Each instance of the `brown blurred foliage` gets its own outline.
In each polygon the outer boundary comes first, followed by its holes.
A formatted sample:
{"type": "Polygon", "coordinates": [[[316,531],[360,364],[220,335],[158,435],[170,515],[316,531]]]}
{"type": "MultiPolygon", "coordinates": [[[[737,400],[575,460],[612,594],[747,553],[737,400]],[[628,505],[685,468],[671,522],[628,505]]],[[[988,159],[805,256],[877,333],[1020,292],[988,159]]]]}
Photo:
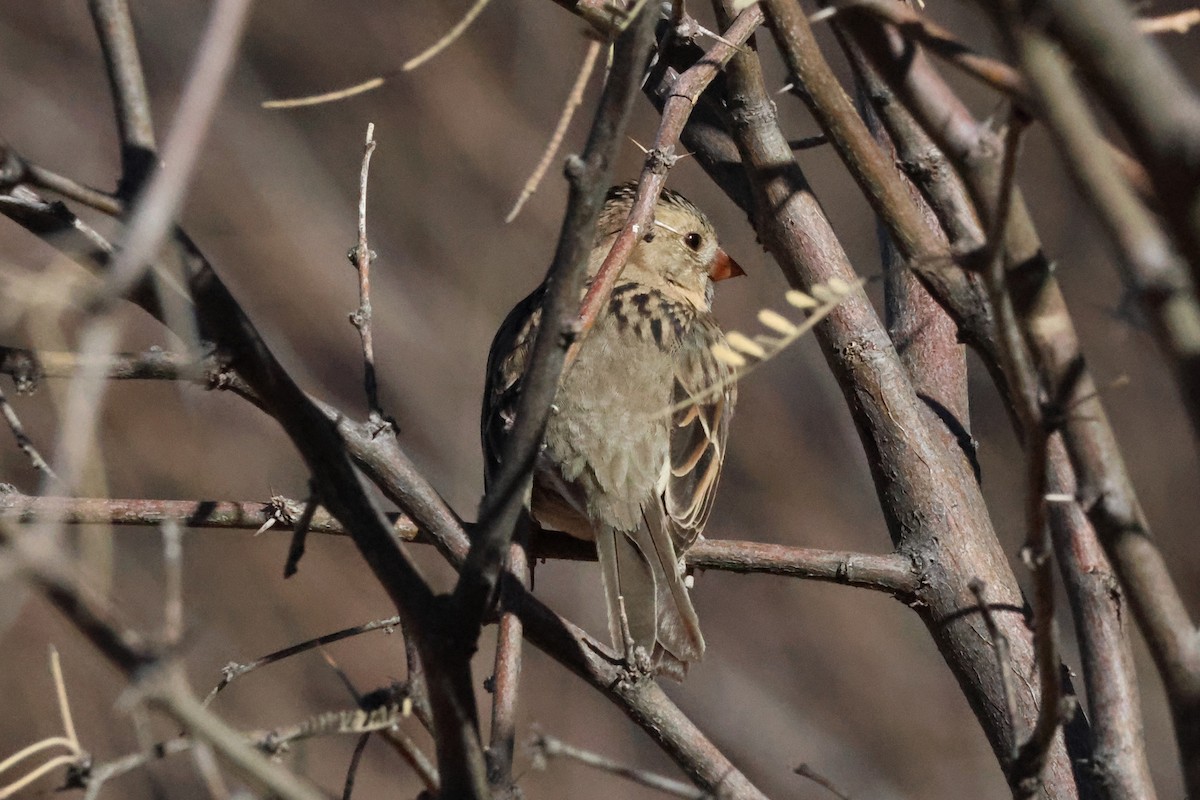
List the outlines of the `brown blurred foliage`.
{"type": "MultiPolygon", "coordinates": [[[[469,2],[260,2],[181,219],[306,390],[358,415],[364,412],[358,339],[345,317],[357,304],[355,277],[344,255],[354,240],[357,179],[364,126],[377,124],[368,221],[373,250],[376,347],[383,405],[399,422],[404,445],[459,514],[472,519],[483,486],[476,422],[488,343],[506,310],[542,277],[553,250],[566,188],[554,169],[521,216],[507,227],[502,220],[542,150],[583,55],[582,23],[548,0],[496,0],[452,49],[368,95],[315,108],[265,112],[261,101],[340,87],[394,69],[450,28],[469,2]]],[[[826,791],[791,772],[804,761],[857,798],[1004,798],[1008,789],[980,728],[917,617],[884,595],[775,577],[711,573],[699,576],[694,596],[709,643],[708,655],[671,694],[748,776],[773,797],[824,798],[826,791]]],[[[1039,129],[1028,136],[1018,174],[1062,281],[1139,491],[1187,601],[1200,602],[1200,556],[1187,521],[1200,517],[1197,462],[1171,382],[1123,294],[1095,221],[1076,196],[1039,129]]],[[[839,392],[812,341],[805,341],[746,380],[710,536],[884,553],[890,546],[861,449],[839,392]]],[[[186,664],[191,681],[202,691],[219,680],[221,667],[321,633],[395,612],[348,542],[316,536],[296,578],[281,580],[286,535],[193,530],[185,535],[186,664]]],[[[275,423],[236,398],[181,385],[123,383],[111,386],[100,432],[104,469],[91,486],[108,496],[253,500],[306,494],[305,468],[275,423]]],[[[116,139],[99,50],[83,3],[0,4],[0,135],[31,160],[104,188],[117,173],[116,139]]],[[[137,727],[120,700],[124,683],[42,599],[30,596],[0,638],[0,756],[59,730],[45,648],[59,647],[83,745],[101,762],[138,749],[137,727]]],[[[521,698],[523,722],[618,760],[672,774],[675,768],[615,708],[539,652],[531,650],[521,698]]],[[[48,305],[45,280],[90,279],[7,221],[0,225],[3,344],[69,348],[80,313],[48,305]]],[[[215,708],[236,726],[262,730],[352,703],[336,675],[315,651],[246,676],[218,699],[215,708]]],[[[778,305],[785,283],[737,209],[684,159],[669,183],[706,209],[750,277],[719,287],[717,314],[728,327],[750,327],[757,308],[778,305]]],[[[152,630],[161,622],[161,545],[153,529],[88,530],[70,533],[130,621],[152,630]]],[[[169,123],[207,9],[201,4],[165,0],[132,3],[159,128],[169,123]]],[[[980,373],[972,388],[972,434],[978,440],[986,495],[1005,548],[1015,560],[1022,538],[1020,454],[990,382],[980,373]]],[[[879,274],[874,218],[834,154],[817,148],[799,158],[862,275],[879,274]]],[[[520,751],[516,769],[527,798],[655,798],[654,793],[561,761],[540,773],[520,751]]],[[[536,593],[590,630],[603,630],[602,603],[592,564],[552,562],[536,568],[536,593]]],[[[328,648],[360,691],[404,675],[399,638],[373,633],[328,648]]],[[[1180,796],[1174,745],[1157,677],[1138,645],[1149,751],[1161,796],[1180,796]]],[[[177,757],[134,773],[104,791],[129,797],[205,796],[186,759],[177,757]]],[[[390,750],[372,742],[359,774],[356,797],[415,796],[419,784],[390,750]]],[[[354,741],[315,739],[287,757],[322,786],[338,791],[354,741]]],[[[61,386],[14,401],[34,441],[50,449],[58,429],[61,386]]],[[[130,307],[123,349],[171,344],[158,324],[130,307]]],[[[929,13],[972,40],[988,28],[974,8],[940,3],[929,13]]],[[[38,479],[19,450],[0,448],[0,479],[32,492],[38,479]]],[[[1165,41],[1186,69],[1200,69],[1195,33],[1165,41]]],[[[796,101],[778,97],[792,137],[816,132],[796,101]]],[[[642,142],[652,138],[658,116],[643,102],[631,130],[642,142]]],[[[417,552],[439,588],[449,587],[449,571],[432,552],[417,552]]],[[[580,148],[595,80],[566,145],[580,148]]],[[[630,143],[618,171],[622,179],[635,176],[642,154],[630,143]]],[[[959,82],[976,109],[986,112],[995,96],[959,82]]],[[[491,673],[487,646],[475,662],[477,678],[491,673]]],[[[150,738],[175,733],[158,722],[150,738]]]]}

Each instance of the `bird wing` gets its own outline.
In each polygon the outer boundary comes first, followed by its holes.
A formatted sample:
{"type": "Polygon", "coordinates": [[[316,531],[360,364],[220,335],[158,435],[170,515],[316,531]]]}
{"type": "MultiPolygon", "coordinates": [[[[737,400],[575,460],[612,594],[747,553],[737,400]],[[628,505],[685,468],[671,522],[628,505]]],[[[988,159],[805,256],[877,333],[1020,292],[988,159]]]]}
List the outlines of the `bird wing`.
{"type": "Polygon", "coordinates": [[[664,468],[661,493],[665,519],[678,552],[682,554],[699,536],[709,516],[725,454],[729,423],[736,400],[736,384],[729,381],[730,368],[713,355],[712,346],[725,340],[715,321],[701,316],[694,321],[692,335],[677,352],[672,403],[682,407],[673,412],[669,436],[669,462],[664,468]],[[722,381],[727,384],[714,390],[722,381]]]}
{"type": "Polygon", "coordinates": [[[512,309],[496,333],[489,353],[481,419],[481,433],[485,465],[485,487],[489,486],[499,468],[504,444],[514,424],[521,382],[541,317],[541,306],[545,291],[545,285],[541,285],[512,309]]]}

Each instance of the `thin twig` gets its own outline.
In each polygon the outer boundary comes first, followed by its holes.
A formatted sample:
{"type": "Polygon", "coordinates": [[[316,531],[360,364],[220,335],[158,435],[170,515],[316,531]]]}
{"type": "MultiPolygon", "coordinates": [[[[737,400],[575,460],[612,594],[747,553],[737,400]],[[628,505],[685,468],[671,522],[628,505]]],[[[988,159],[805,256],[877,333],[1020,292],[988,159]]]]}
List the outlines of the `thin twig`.
{"type": "Polygon", "coordinates": [[[354,785],[356,774],[363,754],[366,746],[369,741],[371,735],[369,732],[361,735],[355,747],[349,764],[342,794],[342,800],[350,800],[354,785]]]}
{"type": "Polygon", "coordinates": [[[1015,759],[1021,736],[1019,732],[1020,719],[1018,716],[1015,686],[1013,682],[1012,668],[1008,640],[997,624],[991,607],[986,600],[986,583],[978,579],[973,579],[969,584],[969,588],[976,598],[979,611],[995,650],[995,655],[998,672],[1002,687],[1005,709],[1011,732],[1008,757],[1011,761],[1015,759]]]}
{"type": "Polygon", "coordinates": [[[744,10],[728,28],[721,40],[711,48],[706,57],[678,78],[663,108],[662,119],[639,178],[637,192],[632,202],[628,218],[614,240],[609,252],[592,281],[580,306],[578,320],[578,335],[567,356],[568,367],[577,355],[582,339],[594,324],[641,235],[652,223],[654,209],[666,180],[666,174],[678,157],[674,155],[674,147],[700,95],[764,20],[761,9],[755,5],[744,10]]]}
{"type": "Polygon", "coordinates": [[[126,0],[89,0],[89,9],[101,47],[109,80],[121,146],[121,182],[116,195],[126,201],[140,189],[145,176],[154,164],[156,146],[149,100],[132,22],[126,0]]]}
{"type": "Polygon", "coordinates": [[[199,158],[201,149],[234,63],[252,0],[218,0],[211,14],[162,152],[163,163],[137,201],[121,248],[108,271],[105,288],[101,297],[106,302],[125,295],[141,277],[155,257],[169,233],[199,158]]]}
{"type": "Polygon", "coordinates": [[[70,709],[59,653],[53,645],[49,649],[50,670],[55,690],[64,735],[44,739],[24,748],[0,761],[0,775],[30,756],[54,747],[64,747],[69,753],[56,755],[9,784],[0,785],[0,800],[11,797],[43,776],[62,766],[79,766],[86,756],[79,743],[70,709]]]}
{"type": "Polygon", "coordinates": [[[168,647],[175,647],[182,640],[184,607],[183,602],[183,529],[176,519],[166,519],[161,527],[163,541],[164,581],[164,607],[163,640],[168,647]]]}
{"type": "Polygon", "coordinates": [[[2,390],[0,390],[0,409],[15,439],[18,446],[28,457],[33,467],[54,483],[61,484],[59,477],[41,455],[25,431],[19,418],[2,390]]]}
{"type": "Polygon", "coordinates": [[[567,345],[579,334],[575,315],[603,200],[653,41],[654,13],[643,9],[633,26],[616,40],[613,62],[583,155],[568,160],[567,174],[570,186],[567,209],[556,253],[547,276],[548,287],[542,306],[542,320],[532,345],[529,365],[524,373],[514,428],[504,445],[499,474],[488,476],[486,492],[480,506],[481,529],[472,544],[454,591],[454,606],[460,616],[462,644],[473,651],[480,632],[482,620],[495,599],[504,560],[509,551],[547,419],[566,361],[567,345]]]}
{"type": "Polygon", "coordinates": [[[508,558],[508,574],[502,578],[501,593],[501,614],[497,629],[497,640],[491,689],[493,696],[490,740],[488,752],[489,781],[495,791],[502,796],[512,795],[513,789],[513,759],[515,751],[518,700],[522,670],[523,629],[521,620],[514,607],[515,591],[529,589],[531,573],[526,545],[529,531],[521,531],[514,539],[508,558]]]}
{"type": "Polygon", "coordinates": [[[487,6],[489,0],[477,0],[460,21],[453,26],[443,37],[417,56],[404,63],[401,68],[403,72],[414,70],[434,57],[455,42],[487,6]]]}
{"type": "Polygon", "coordinates": [[[558,757],[566,758],[620,777],[669,795],[690,800],[713,800],[714,795],[694,786],[641,769],[619,763],[613,760],[595,753],[577,748],[549,735],[540,732],[535,734],[531,742],[536,757],[540,757],[543,761],[558,757]]]}
{"type": "Polygon", "coordinates": [[[364,383],[369,413],[372,419],[382,421],[383,415],[379,405],[372,330],[372,308],[370,294],[370,265],[375,256],[368,246],[366,219],[367,215],[367,189],[371,157],[376,147],[374,136],[374,123],[368,123],[359,180],[357,243],[350,253],[359,277],[359,307],[350,317],[350,321],[360,334],[364,363],[364,383]]]}
{"type": "Polygon", "coordinates": [[[338,101],[370,91],[384,85],[387,79],[397,73],[392,73],[375,77],[347,87],[315,95],[310,95],[293,98],[270,100],[261,103],[261,107],[265,109],[286,109],[316,105],[338,101]]]}
{"type": "Polygon", "coordinates": [[[217,695],[236,679],[252,671],[306,651],[361,634],[381,629],[390,632],[402,623],[398,615],[388,618],[353,626],[292,645],[273,652],[246,663],[231,662],[222,668],[222,678],[208,694],[203,702],[205,706],[209,705],[217,695]]]}
{"type": "Polygon", "coordinates": [[[11,176],[5,175],[5,181],[26,182],[31,186],[35,186],[103,212],[112,217],[120,216],[125,210],[125,204],[116,196],[79,183],[37,164],[26,161],[10,151],[11,157],[19,159],[22,170],[19,175],[11,176]]]}
{"type": "Polygon", "coordinates": [[[1200,8],[1195,8],[1157,17],[1138,19],[1138,29],[1145,34],[1157,34],[1169,32],[1185,34],[1192,28],[1200,24],[1200,8]]]}
{"type": "Polygon", "coordinates": [[[817,772],[809,764],[803,763],[793,769],[794,773],[808,779],[822,787],[841,800],[850,800],[850,797],[837,788],[829,779],[817,772]]]}
{"type": "MultiPolygon", "coordinates": [[[[12,492],[0,495],[0,520],[27,524],[45,518],[65,524],[107,524],[157,527],[170,518],[193,529],[215,528],[256,531],[291,526],[304,508],[303,503],[278,496],[269,501],[213,501],[39,497],[12,492]]],[[[693,569],[723,571],[744,574],[757,573],[837,583],[891,594],[904,602],[915,602],[922,582],[910,559],[900,554],[872,554],[796,547],[759,542],[704,538],[696,542],[684,556],[686,566],[693,569]]],[[[531,544],[531,558],[588,561],[596,559],[595,547],[566,535],[543,533],[531,544]]],[[[396,536],[420,544],[436,544],[432,538],[404,514],[389,514],[396,536]]],[[[324,509],[318,509],[308,529],[314,533],[343,536],[349,532],[324,509]]],[[[474,527],[466,523],[465,530],[474,531],[474,527]]]]}
{"type": "Polygon", "coordinates": [[[1009,114],[1000,166],[1000,183],[988,225],[987,281],[996,312],[1001,351],[1025,434],[1027,466],[1026,507],[1027,545],[1035,582],[1033,636],[1040,690],[1040,702],[1034,728],[1026,739],[1017,738],[1014,718],[1014,742],[1020,742],[1006,776],[1016,798],[1029,798],[1039,791],[1046,759],[1062,721],[1060,706],[1062,686],[1056,633],[1053,620],[1054,592],[1052,563],[1046,531],[1045,516],[1047,427],[1042,414],[1037,385],[1031,381],[1034,372],[1014,308],[1005,266],[1005,244],[1012,209],[1016,167],[1021,137],[1026,124],[1024,115],[1014,105],[1009,114]]]}
{"type": "Polygon", "coordinates": [[[292,537],[285,563],[284,574],[285,579],[290,577],[297,573],[299,563],[304,554],[306,537],[319,503],[320,502],[314,490],[307,499],[303,510],[293,530],[292,537]]]}
{"type": "Polygon", "coordinates": [[[540,160],[522,188],[520,195],[505,218],[505,223],[510,223],[516,218],[529,198],[535,193],[561,144],[576,110],[582,102],[585,89],[603,45],[598,39],[591,39],[583,61],[573,86],[567,98],[556,126],[540,160]]]}

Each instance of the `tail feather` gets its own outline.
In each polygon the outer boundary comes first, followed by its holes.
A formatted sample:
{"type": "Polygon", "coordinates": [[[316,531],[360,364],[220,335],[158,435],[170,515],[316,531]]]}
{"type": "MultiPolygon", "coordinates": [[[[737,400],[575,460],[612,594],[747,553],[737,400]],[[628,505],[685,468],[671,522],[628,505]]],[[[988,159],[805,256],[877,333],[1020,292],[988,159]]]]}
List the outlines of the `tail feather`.
{"type": "Polygon", "coordinates": [[[653,549],[659,574],[657,639],[662,648],[684,664],[702,658],[705,646],[698,619],[683,579],[681,565],[670,533],[659,515],[644,513],[645,527],[641,533],[653,549]]]}
{"type": "Polygon", "coordinates": [[[683,582],[670,538],[660,526],[655,536],[655,526],[649,525],[645,529],[629,532],[603,528],[596,535],[597,550],[605,592],[610,632],[615,648],[621,653],[626,648],[620,618],[622,600],[630,636],[635,646],[643,649],[651,657],[655,670],[679,681],[686,674],[687,664],[703,657],[704,645],[697,617],[683,582]]]}
{"type": "Polygon", "coordinates": [[[605,526],[597,533],[596,542],[606,598],[610,634],[615,648],[620,652],[624,652],[625,644],[621,621],[621,609],[623,605],[629,633],[635,646],[643,648],[647,654],[653,653],[657,626],[655,565],[628,534],[605,526]]]}

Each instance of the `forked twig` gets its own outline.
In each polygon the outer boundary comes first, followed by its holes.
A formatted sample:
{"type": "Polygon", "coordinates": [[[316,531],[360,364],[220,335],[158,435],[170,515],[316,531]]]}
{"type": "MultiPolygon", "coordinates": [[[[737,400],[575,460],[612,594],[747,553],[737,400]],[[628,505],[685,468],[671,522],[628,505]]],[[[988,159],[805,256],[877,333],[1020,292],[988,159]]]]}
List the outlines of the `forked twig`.
{"type": "Polygon", "coordinates": [[[0,800],[11,797],[43,776],[62,766],[78,764],[85,755],[79,744],[69,704],[59,656],[57,649],[50,646],[50,669],[54,684],[64,735],[46,738],[27,747],[0,761],[0,775],[25,759],[44,750],[56,747],[64,747],[69,752],[55,756],[9,784],[0,786],[0,800]]]}
{"type": "Polygon", "coordinates": [[[217,695],[236,679],[254,670],[318,647],[375,630],[383,629],[389,632],[401,624],[401,619],[398,615],[388,618],[353,626],[292,645],[273,652],[246,663],[231,662],[222,668],[222,678],[209,693],[203,702],[205,706],[209,705],[217,695]]]}

